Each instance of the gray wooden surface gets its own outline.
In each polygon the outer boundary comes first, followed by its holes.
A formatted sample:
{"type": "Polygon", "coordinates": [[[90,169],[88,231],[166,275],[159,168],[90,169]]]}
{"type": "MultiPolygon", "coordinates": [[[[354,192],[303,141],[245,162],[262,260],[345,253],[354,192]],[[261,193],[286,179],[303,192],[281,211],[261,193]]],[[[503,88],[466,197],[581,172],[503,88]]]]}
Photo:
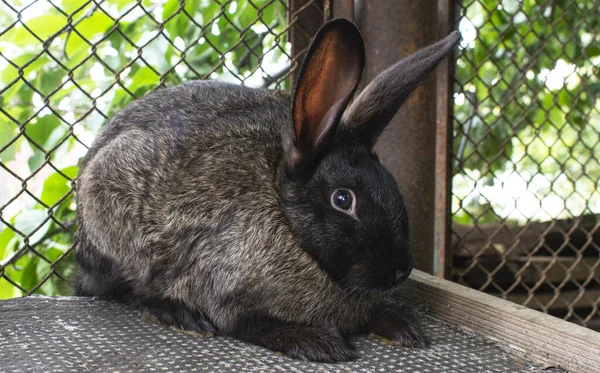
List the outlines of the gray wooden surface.
{"type": "Polygon", "coordinates": [[[361,358],[355,361],[336,364],[322,364],[293,360],[274,352],[229,338],[209,338],[174,331],[142,320],[139,312],[121,304],[89,298],[65,298],[30,297],[4,301],[0,301],[0,372],[126,372],[130,371],[151,372],[174,372],[178,371],[201,372],[424,372],[542,372],[541,368],[520,364],[500,346],[475,336],[467,334],[427,316],[423,316],[426,330],[434,345],[428,349],[412,349],[393,346],[374,338],[362,337],[354,339],[361,358]]]}
{"type": "Polygon", "coordinates": [[[401,287],[402,297],[406,303],[426,308],[429,315],[437,319],[501,344],[510,347],[511,353],[545,366],[560,367],[574,373],[600,373],[600,333],[549,315],[455,283],[437,278],[418,270],[414,270],[406,284],[401,287]]]}

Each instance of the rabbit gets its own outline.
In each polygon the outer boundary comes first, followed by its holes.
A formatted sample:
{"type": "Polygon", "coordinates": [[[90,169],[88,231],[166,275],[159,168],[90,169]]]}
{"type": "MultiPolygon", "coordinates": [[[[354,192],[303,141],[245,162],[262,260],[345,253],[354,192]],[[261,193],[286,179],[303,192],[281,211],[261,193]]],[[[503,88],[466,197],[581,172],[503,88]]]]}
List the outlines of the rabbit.
{"type": "Polygon", "coordinates": [[[358,358],[349,337],[371,333],[407,347],[426,347],[429,343],[417,317],[395,293],[413,269],[406,209],[396,181],[380,163],[373,150],[376,140],[411,92],[460,41],[457,31],[387,68],[353,99],[366,61],[362,36],[352,21],[337,19],[324,23],[312,41],[299,72],[291,101],[264,90],[215,81],[194,81],[155,91],[125,107],[108,121],[82,161],[77,181],[78,227],[76,238],[76,295],[117,298],[131,303],[159,322],[183,330],[234,337],[305,361],[336,362],[358,358]]]}

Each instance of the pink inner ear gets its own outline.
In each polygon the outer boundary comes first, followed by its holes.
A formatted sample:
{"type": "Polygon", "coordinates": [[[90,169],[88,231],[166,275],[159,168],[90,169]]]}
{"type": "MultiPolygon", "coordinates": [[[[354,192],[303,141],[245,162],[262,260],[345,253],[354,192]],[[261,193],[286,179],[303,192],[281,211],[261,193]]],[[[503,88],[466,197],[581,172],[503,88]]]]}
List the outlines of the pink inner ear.
{"type": "Polygon", "coordinates": [[[314,142],[319,137],[317,133],[319,125],[327,112],[330,108],[339,98],[337,98],[338,72],[335,71],[334,66],[335,57],[330,53],[325,52],[319,72],[311,89],[311,93],[305,102],[304,107],[309,132],[314,142]]]}
{"type": "Polygon", "coordinates": [[[294,136],[292,145],[293,149],[287,153],[290,168],[301,167],[315,157],[331,136],[335,133],[339,120],[349,101],[359,81],[364,63],[364,48],[360,34],[353,24],[345,20],[335,20],[327,24],[321,29],[310,47],[295,88],[292,111],[294,136]]]}
{"type": "Polygon", "coordinates": [[[320,49],[317,53],[316,59],[322,63],[312,71],[310,75],[314,82],[310,88],[310,92],[307,96],[303,106],[307,129],[314,144],[323,138],[324,132],[328,130],[329,117],[333,114],[332,110],[339,109],[338,103],[351,92],[358,79],[360,72],[355,66],[355,61],[347,61],[353,57],[344,46],[339,35],[335,34],[320,49]]]}

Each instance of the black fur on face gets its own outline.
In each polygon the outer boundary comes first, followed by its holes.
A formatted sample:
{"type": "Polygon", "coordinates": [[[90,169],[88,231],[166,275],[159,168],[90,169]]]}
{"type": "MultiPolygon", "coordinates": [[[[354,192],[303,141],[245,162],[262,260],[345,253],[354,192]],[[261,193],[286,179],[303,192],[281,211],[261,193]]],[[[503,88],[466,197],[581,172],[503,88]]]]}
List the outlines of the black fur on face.
{"type": "Polygon", "coordinates": [[[283,178],[280,191],[284,210],[293,231],[303,249],[314,258],[325,271],[337,282],[353,291],[386,290],[398,285],[407,278],[412,268],[412,260],[408,238],[408,219],[403,201],[396,182],[391,175],[379,162],[376,156],[366,147],[354,146],[334,146],[322,154],[312,167],[300,173],[288,174],[283,178]],[[331,194],[340,187],[354,192],[356,198],[355,217],[332,207],[331,194]]]}

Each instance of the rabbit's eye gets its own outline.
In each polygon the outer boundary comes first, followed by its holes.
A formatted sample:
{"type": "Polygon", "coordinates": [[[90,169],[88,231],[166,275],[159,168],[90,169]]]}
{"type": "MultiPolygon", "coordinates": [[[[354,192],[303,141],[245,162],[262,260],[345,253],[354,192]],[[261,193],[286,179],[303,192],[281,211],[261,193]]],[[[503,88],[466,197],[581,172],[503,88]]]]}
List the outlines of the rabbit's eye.
{"type": "Polygon", "coordinates": [[[331,202],[333,207],[344,212],[354,214],[355,203],[356,199],[354,194],[351,190],[345,189],[336,189],[331,196],[331,202]]]}

